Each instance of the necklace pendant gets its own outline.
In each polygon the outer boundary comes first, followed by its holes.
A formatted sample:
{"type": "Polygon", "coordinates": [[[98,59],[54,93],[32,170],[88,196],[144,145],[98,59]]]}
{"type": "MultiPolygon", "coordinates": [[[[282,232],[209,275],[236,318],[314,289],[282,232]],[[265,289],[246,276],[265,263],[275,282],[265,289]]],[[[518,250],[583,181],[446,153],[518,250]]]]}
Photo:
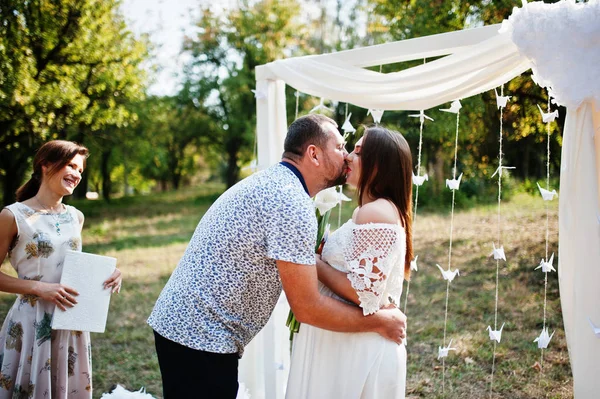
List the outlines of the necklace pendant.
{"type": "Polygon", "coordinates": [[[59,226],[59,225],[58,221],[55,225],[57,234],[60,235],[62,234],[60,232],[61,230],[59,226]]]}

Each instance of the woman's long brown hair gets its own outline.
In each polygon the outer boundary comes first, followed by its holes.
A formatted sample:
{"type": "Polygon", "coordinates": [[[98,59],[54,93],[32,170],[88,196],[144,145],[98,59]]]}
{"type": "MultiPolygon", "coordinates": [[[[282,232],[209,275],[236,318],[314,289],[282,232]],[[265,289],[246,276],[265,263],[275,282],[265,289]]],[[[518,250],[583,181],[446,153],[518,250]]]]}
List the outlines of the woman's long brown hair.
{"type": "Polygon", "coordinates": [[[45,178],[48,178],[55,174],[72,160],[75,155],[79,154],[87,158],[88,152],[87,148],[74,142],[61,140],[54,140],[46,143],[38,150],[34,158],[32,175],[30,179],[16,191],[16,198],[19,203],[35,196],[40,188],[43,176],[42,166],[48,167],[45,178]]]}
{"type": "Polygon", "coordinates": [[[358,185],[358,198],[359,206],[362,206],[362,200],[363,194],[376,199],[383,198],[392,202],[396,207],[406,233],[406,250],[404,274],[406,280],[410,279],[410,263],[413,257],[412,236],[412,156],[408,143],[400,133],[377,126],[375,127],[368,127],[365,131],[361,149],[361,174],[358,185]]]}

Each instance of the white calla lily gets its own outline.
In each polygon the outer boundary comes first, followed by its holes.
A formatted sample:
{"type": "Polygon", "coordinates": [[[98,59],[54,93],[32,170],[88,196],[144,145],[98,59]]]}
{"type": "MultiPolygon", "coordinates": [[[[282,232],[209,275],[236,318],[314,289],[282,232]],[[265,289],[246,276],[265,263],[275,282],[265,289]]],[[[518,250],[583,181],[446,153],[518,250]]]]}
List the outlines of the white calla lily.
{"type": "Polygon", "coordinates": [[[342,201],[351,201],[351,199],[346,196],[341,192],[337,191],[336,187],[332,187],[321,191],[315,196],[315,206],[319,211],[320,214],[323,215],[328,211],[332,209],[336,206],[342,201]]]}

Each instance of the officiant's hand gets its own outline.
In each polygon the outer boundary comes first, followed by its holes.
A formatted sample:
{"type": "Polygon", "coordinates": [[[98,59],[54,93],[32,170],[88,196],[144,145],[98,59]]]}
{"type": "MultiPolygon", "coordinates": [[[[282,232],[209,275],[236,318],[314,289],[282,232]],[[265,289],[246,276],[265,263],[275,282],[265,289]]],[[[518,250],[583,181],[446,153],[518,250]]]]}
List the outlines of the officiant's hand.
{"type": "Polygon", "coordinates": [[[72,307],[77,303],[75,296],[79,295],[77,291],[67,286],[57,283],[36,282],[37,283],[34,289],[34,294],[46,301],[55,304],[60,309],[64,311],[68,308],[72,307]]]}
{"type": "Polygon", "coordinates": [[[381,327],[378,332],[381,336],[397,343],[400,345],[406,336],[406,317],[397,307],[391,304],[381,308],[375,315],[381,317],[381,327]]]}
{"type": "Polygon", "coordinates": [[[113,294],[114,293],[119,293],[121,288],[122,279],[122,275],[120,270],[119,269],[115,269],[115,270],[109,278],[103,283],[105,289],[111,289],[113,294]]]}

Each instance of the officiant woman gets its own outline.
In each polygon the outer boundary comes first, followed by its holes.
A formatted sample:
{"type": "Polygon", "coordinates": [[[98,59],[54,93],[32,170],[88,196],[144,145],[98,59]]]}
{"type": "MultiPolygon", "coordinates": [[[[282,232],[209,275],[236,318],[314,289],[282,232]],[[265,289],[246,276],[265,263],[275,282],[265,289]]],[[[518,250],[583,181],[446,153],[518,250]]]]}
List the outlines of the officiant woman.
{"type": "MultiPolygon", "coordinates": [[[[59,283],[66,250],[82,251],[81,232],[85,216],[77,209],[62,202],[64,196],[71,195],[81,179],[88,154],[87,148],[69,141],[55,140],[43,145],[34,156],[32,177],[16,192],[17,202],[5,207],[0,213],[0,259],[4,260],[7,256],[18,277],[12,277],[0,270],[0,291],[17,294],[16,301],[7,314],[0,332],[0,399],[17,397],[87,399],[92,398],[91,350],[89,332],[58,330],[51,330],[51,320],[55,311],[59,312],[77,305],[78,292],[59,283]]],[[[104,284],[105,289],[119,292],[121,284],[121,272],[117,269],[104,284]]]]}

